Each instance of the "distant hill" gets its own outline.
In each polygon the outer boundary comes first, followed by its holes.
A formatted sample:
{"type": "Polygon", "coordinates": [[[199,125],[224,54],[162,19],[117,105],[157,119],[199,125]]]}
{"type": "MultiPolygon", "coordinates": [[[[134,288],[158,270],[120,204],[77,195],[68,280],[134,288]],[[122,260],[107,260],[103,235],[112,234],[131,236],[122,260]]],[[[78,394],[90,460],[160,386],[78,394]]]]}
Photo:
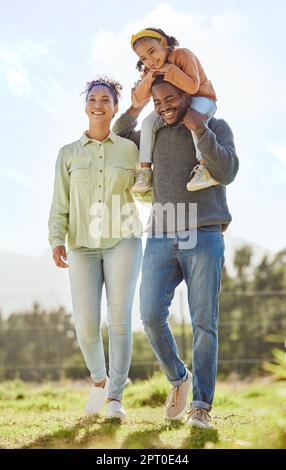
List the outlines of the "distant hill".
{"type": "MultiPolygon", "coordinates": [[[[8,251],[0,250],[0,308],[4,317],[16,311],[22,312],[30,309],[35,300],[42,306],[48,309],[63,306],[71,313],[72,309],[68,274],[68,270],[57,268],[53,261],[50,248],[46,249],[41,256],[28,256],[8,251]]],[[[236,238],[226,231],[225,237],[226,251],[226,266],[230,273],[234,274],[232,262],[234,254],[236,249],[246,244],[251,246],[254,252],[253,263],[257,264],[263,255],[272,254],[267,249],[241,239],[236,238]]],[[[183,309],[187,320],[188,314],[187,301],[185,293],[185,287],[183,284],[177,291],[170,310],[178,316],[183,309]]],[[[137,329],[141,327],[141,322],[139,316],[139,304],[138,285],[137,287],[134,304],[134,328],[137,329]]],[[[106,313],[105,300],[105,296],[103,296],[102,310],[103,320],[106,313]]]]}
{"type": "Polygon", "coordinates": [[[10,314],[11,311],[29,309],[34,301],[38,302],[42,305],[49,308],[61,305],[71,308],[68,278],[68,271],[57,268],[54,263],[51,255],[51,251],[48,247],[41,256],[29,256],[15,253],[11,251],[6,251],[0,250],[0,307],[4,315],[10,314]]]}

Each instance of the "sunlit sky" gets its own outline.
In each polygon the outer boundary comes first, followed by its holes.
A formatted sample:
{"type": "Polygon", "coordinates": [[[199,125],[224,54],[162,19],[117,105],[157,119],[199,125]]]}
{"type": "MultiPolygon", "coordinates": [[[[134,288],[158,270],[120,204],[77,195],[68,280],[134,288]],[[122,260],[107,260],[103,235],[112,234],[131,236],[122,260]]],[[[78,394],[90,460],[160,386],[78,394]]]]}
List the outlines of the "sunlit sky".
{"type": "MultiPolygon", "coordinates": [[[[286,187],[286,63],[285,58],[286,36],[285,30],[286,8],[284,1],[208,0],[201,2],[190,0],[156,2],[149,0],[143,2],[75,0],[17,0],[0,0],[0,103],[1,155],[0,180],[1,202],[0,225],[0,248],[26,254],[40,254],[48,247],[47,234],[47,220],[51,202],[55,163],[60,146],[79,138],[87,126],[82,91],[86,82],[100,74],[107,74],[121,81],[124,87],[120,108],[121,113],[129,106],[131,85],[139,78],[135,66],[137,58],[130,48],[130,35],[146,26],[160,27],[179,40],[181,46],[191,49],[200,59],[217,92],[218,98],[217,117],[223,117],[233,129],[241,167],[235,183],[228,187],[228,204],[234,219],[229,229],[233,236],[245,239],[275,251],[285,247],[286,219],[285,215],[286,187]]],[[[153,108],[151,103],[145,113],[153,108]]]]}

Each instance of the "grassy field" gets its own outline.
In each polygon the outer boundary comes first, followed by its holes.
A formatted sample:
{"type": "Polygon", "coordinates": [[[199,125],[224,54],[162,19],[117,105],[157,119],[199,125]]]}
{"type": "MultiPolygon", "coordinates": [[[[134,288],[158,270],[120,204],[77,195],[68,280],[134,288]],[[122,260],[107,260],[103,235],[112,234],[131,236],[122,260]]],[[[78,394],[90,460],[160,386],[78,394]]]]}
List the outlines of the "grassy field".
{"type": "Polygon", "coordinates": [[[263,379],[250,383],[236,382],[218,383],[212,415],[215,429],[211,430],[190,429],[183,420],[175,423],[166,422],[163,417],[164,403],[169,387],[163,376],[157,375],[148,381],[134,383],[125,389],[124,403],[129,415],[127,421],[121,424],[115,420],[110,421],[100,417],[84,417],[83,410],[90,383],[65,382],[61,383],[47,383],[43,385],[27,384],[20,381],[0,383],[0,448],[92,448],[96,449],[127,448],[147,449],[224,448],[238,449],[255,448],[286,448],[286,382],[274,382],[269,379],[263,379]]]}

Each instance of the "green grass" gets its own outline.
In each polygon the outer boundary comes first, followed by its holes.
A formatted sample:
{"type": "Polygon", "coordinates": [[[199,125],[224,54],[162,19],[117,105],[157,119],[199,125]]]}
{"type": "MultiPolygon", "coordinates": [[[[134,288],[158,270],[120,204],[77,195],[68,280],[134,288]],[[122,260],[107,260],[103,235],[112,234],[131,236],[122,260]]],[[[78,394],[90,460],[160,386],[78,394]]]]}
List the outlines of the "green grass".
{"type": "Polygon", "coordinates": [[[0,448],[95,448],[99,449],[118,448],[156,449],[213,448],[286,448],[286,381],[274,382],[269,379],[261,379],[249,384],[241,382],[218,382],[212,414],[215,429],[209,430],[190,429],[184,421],[174,422],[165,421],[163,415],[165,399],[170,387],[163,375],[155,375],[151,380],[142,382],[136,382],[126,388],[124,399],[124,404],[128,412],[128,419],[122,424],[116,420],[107,420],[102,417],[87,417],[82,413],[90,384],[73,382],[49,383],[43,385],[29,384],[17,380],[0,384],[0,448]]]}

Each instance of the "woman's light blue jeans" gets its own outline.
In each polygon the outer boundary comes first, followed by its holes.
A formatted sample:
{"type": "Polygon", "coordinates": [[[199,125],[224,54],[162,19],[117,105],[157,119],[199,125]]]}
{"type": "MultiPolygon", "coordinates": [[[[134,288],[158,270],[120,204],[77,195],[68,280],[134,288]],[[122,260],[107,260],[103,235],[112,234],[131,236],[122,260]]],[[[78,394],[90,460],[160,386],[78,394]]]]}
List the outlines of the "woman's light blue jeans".
{"type": "Polygon", "coordinates": [[[184,240],[190,232],[182,232],[171,238],[167,238],[166,234],[161,238],[148,237],[145,250],[142,269],[142,280],[140,290],[141,316],[148,339],[161,364],[168,379],[173,386],[180,386],[186,375],[186,366],[179,356],[176,343],[168,322],[169,309],[176,288],[184,279],[188,289],[188,300],[193,332],[192,362],[193,384],[193,398],[192,407],[202,407],[210,411],[214,395],[217,367],[218,335],[218,304],[221,276],[224,260],[224,241],[220,225],[198,228],[196,246],[192,248],[180,247],[180,240],[184,240]]]}
{"type": "Polygon", "coordinates": [[[73,314],[78,342],[86,364],[94,381],[100,383],[106,376],[106,369],[103,345],[100,327],[101,321],[101,303],[103,283],[105,284],[107,303],[107,314],[109,338],[109,373],[110,381],[108,397],[114,399],[121,400],[123,392],[128,376],[132,353],[132,320],[131,315],[134,295],[142,258],[142,247],[140,238],[127,238],[118,242],[114,247],[107,249],[92,249],[83,247],[70,251],[68,255],[69,272],[73,309],[73,314]]]}
{"type": "MultiPolygon", "coordinates": [[[[152,163],[152,156],[155,140],[156,132],[164,126],[164,120],[156,111],[152,111],[143,121],[141,127],[140,150],[140,163],[152,163]]],[[[209,120],[215,113],[217,108],[215,101],[205,97],[197,96],[193,96],[190,103],[190,108],[194,109],[202,114],[206,114],[208,118],[206,122],[207,124],[209,120]]],[[[197,146],[197,137],[195,133],[191,130],[196,150],[196,157],[199,162],[202,158],[197,146]]]]}

